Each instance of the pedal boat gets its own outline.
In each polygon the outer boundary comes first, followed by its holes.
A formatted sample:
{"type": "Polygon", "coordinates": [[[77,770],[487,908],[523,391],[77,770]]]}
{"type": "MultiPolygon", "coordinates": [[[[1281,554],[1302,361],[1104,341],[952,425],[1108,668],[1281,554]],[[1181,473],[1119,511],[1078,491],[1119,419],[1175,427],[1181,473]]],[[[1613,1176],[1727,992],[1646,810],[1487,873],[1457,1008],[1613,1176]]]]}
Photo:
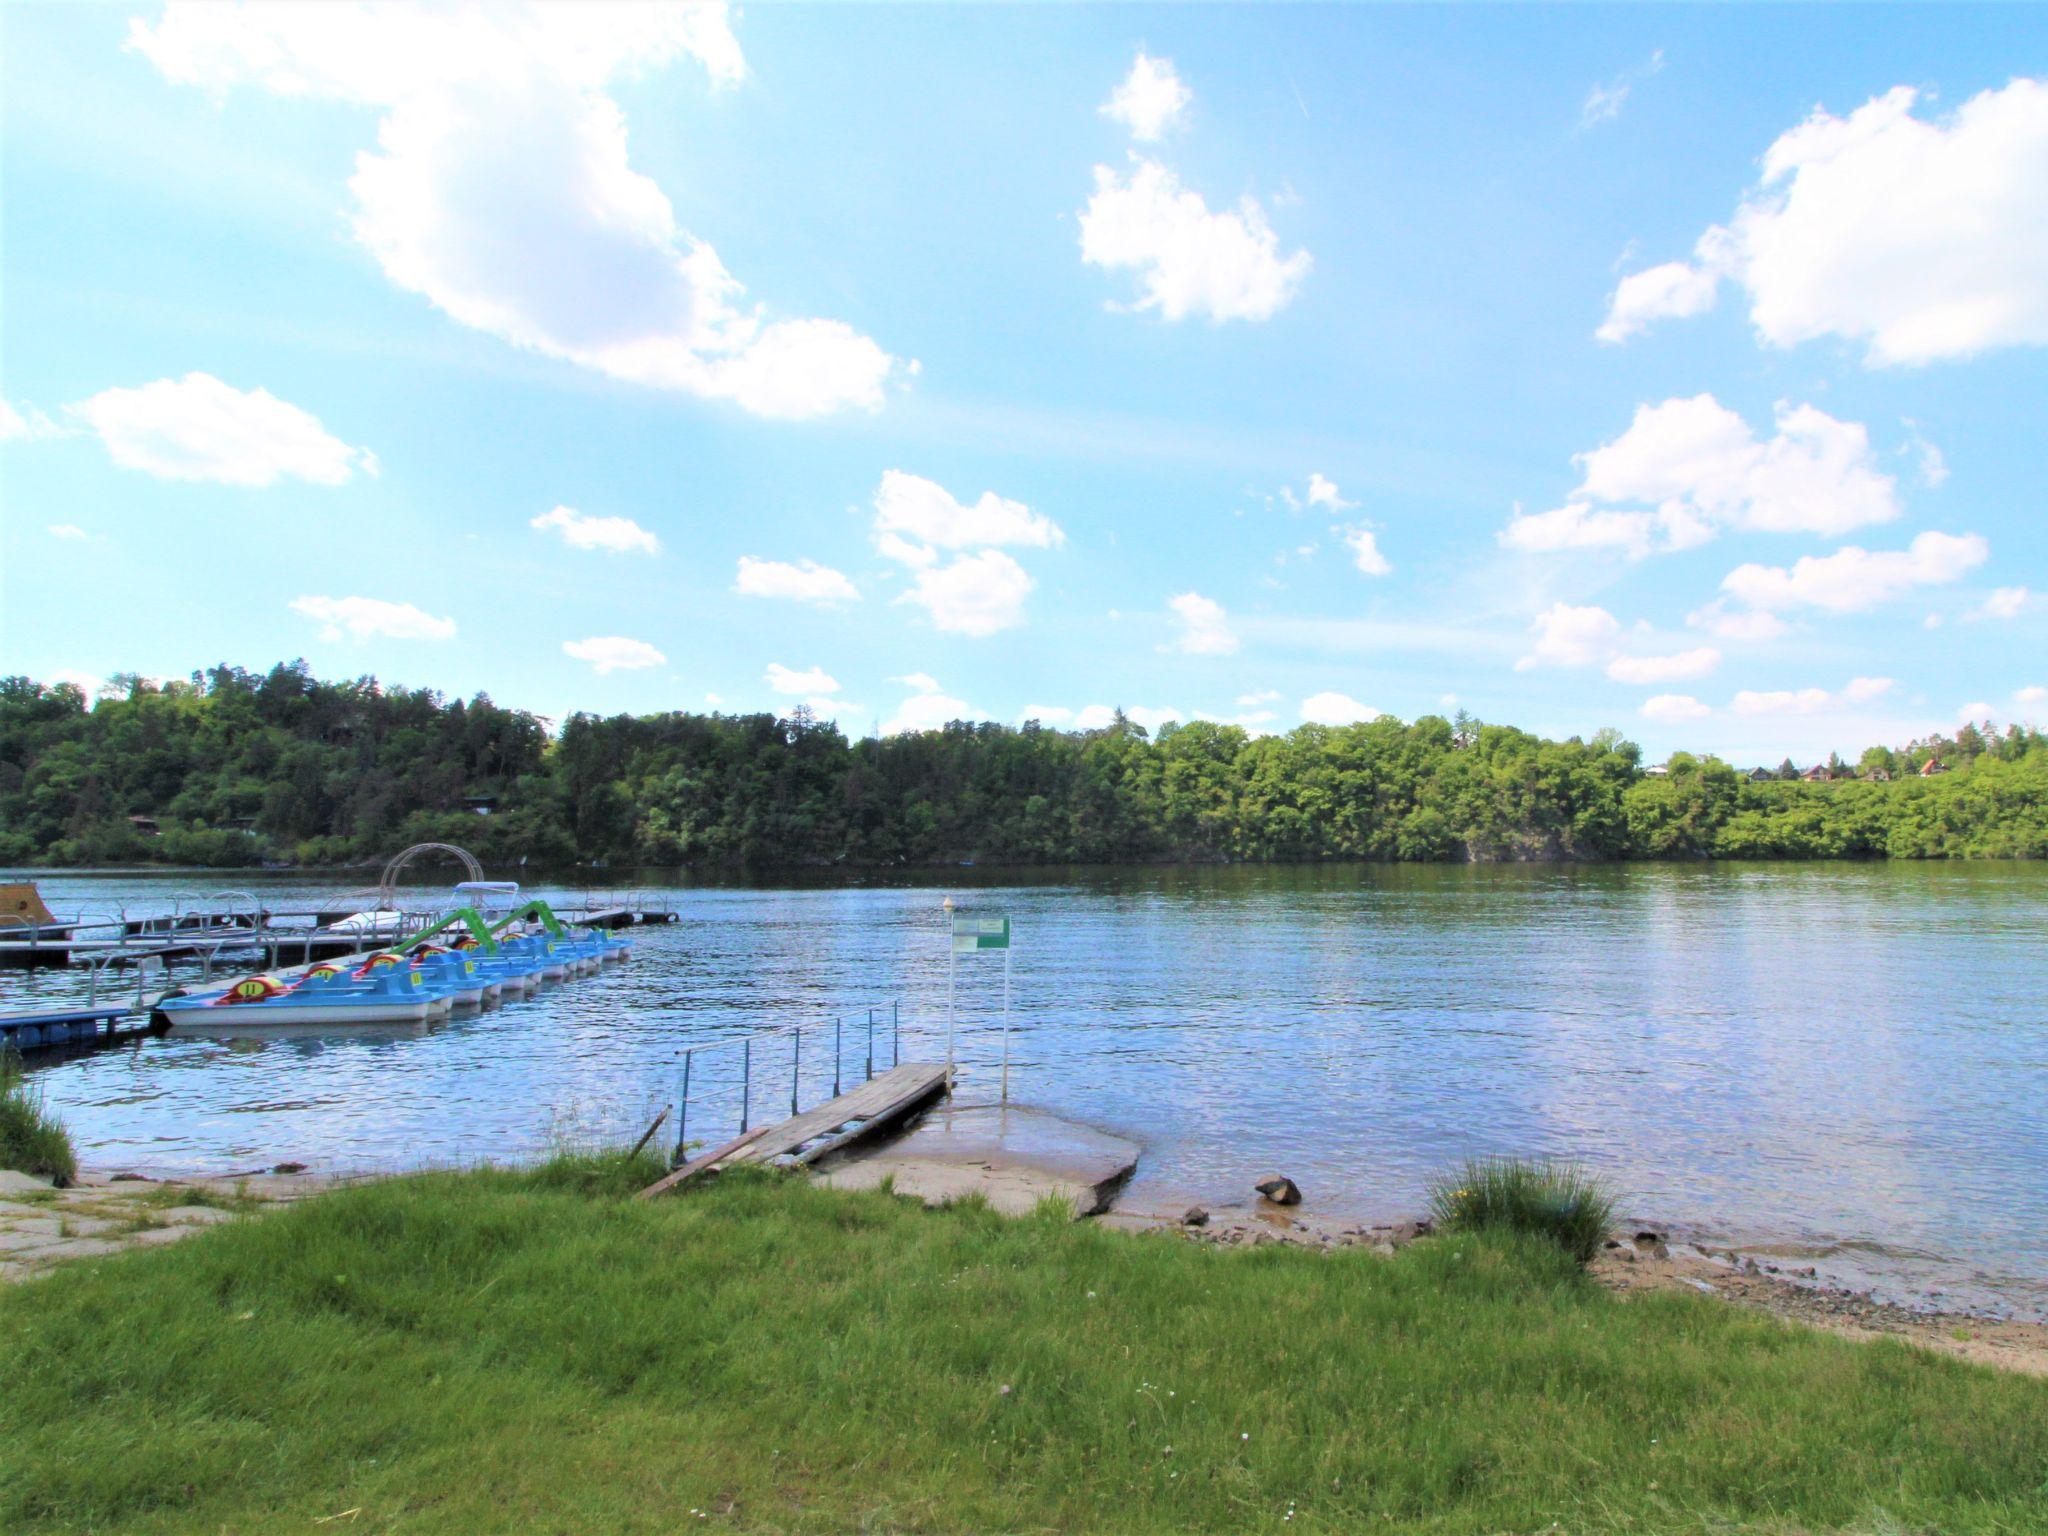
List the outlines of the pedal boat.
{"type": "Polygon", "coordinates": [[[360,980],[340,971],[308,976],[291,987],[268,975],[250,976],[226,988],[162,999],[156,1009],[171,1027],[192,1034],[234,1033],[276,1026],[420,1024],[449,1011],[449,997],[429,986],[424,976],[405,967],[360,980]]]}

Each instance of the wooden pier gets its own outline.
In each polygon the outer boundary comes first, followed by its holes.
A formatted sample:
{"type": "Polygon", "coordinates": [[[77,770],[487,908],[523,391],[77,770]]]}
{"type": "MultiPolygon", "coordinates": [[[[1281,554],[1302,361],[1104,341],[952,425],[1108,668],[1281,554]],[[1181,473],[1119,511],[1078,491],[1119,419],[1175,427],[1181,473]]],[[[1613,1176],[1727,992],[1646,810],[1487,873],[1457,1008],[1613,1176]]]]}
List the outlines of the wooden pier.
{"type": "Polygon", "coordinates": [[[764,1164],[781,1161],[804,1167],[848,1146],[896,1126],[922,1106],[950,1091],[951,1071],[946,1065],[902,1063],[814,1108],[773,1126],[755,1127],[713,1151],[681,1165],[663,1179],[640,1192],[643,1199],[665,1195],[702,1174],[741,1164],[764,1164]]]}
{"type": "Polygon", "coordinates": [[[825,1103],[776,1125],[734,1154],[733,1163],[768,1163],[783,1159],[805,1165],[896,1122],[945,1091],[950,1080],[947,1066],[904,1062],[825,1103]]]}

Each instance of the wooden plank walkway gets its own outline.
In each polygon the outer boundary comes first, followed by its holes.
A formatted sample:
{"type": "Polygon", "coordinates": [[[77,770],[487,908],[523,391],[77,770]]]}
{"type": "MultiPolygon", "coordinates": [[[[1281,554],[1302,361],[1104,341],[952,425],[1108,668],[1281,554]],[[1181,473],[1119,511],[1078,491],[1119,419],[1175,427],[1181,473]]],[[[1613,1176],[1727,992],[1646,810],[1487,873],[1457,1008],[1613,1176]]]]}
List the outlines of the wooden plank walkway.
{"type": "Polygon", "coordinates": [[[785,1156],[805,1165],[839,1147],[885,1127],[946,1090],[949,1076],[946,1065],[903,1063],[826,1103],[766,1130],[726,1160],[733,1163],[766,1163],[785,1156]]]}

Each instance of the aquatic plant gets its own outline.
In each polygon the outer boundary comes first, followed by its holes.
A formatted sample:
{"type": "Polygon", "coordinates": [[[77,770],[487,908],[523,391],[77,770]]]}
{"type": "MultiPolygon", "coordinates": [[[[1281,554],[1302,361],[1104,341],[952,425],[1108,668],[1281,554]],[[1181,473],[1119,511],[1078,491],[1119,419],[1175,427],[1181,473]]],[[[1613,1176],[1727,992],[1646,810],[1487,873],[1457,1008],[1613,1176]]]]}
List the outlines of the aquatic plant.
{"type": "Polygon", "coordinates": [[[0,1167],[49,1178],[62,1187],[76,1178],[77,1164],[69,1136],[59,1121],[47,1111],[41,1089],[27,1081],[16,1059],[0,1051],[0,1167]]]}
{"type": "Polygon", "coordinates": [[[1439,1178],[1430,1186],[1429,1203],[1435,1225],[1447,1231],[1509,1230],[1539,1236],[1553,1241],[1581,1265],[1590,1263],[1607,1235],[1614,1213],[1614,1198],[1597,1177],[1575,1164],[1507,1157],[1468,1159],[1456,1173],[1439,1178]]]}

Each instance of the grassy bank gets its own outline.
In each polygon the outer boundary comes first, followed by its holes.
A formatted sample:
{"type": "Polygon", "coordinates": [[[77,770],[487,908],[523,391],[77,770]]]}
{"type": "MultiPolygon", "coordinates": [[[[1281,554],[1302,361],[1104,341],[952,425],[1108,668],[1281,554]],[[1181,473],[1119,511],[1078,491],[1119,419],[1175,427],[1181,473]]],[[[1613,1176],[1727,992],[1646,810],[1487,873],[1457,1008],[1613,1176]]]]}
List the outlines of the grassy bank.
{"type": "Polygon", "coordinates": [[[60,1184],[67,1184],[77,1175],[76,1159],[66,1130],[47,1109],[40,1090],[26,1080],[19,1065],[6,1048],[0,1046],[0,1168],[51,1178],[60,1184]]]}
{"type": "Polygon", "coordinates": [[[345,1191],[182,1244],[0,1291],[0,1523],[4,1531],[671,1531],[693,1525],[755,1531],[976,1531],[1387,1530],[1437,1532],[2024,1531],[2048,1527],[2048,1383],[1993,1374],[1889,1346],[1855,1346],[1684,1297],[1620,1301],[1583,1283],[1556,1247],[1490,1235],[1436,1238],[1392,1258],[1265,1248],[1236,1252],[964,1209],[930,1215],[883,1195],[849,1196],[755,1174],[661,1204],[620,1199],[640,1174],[571,1164],[533,1173],[426,1177],[345,1191]]]}

